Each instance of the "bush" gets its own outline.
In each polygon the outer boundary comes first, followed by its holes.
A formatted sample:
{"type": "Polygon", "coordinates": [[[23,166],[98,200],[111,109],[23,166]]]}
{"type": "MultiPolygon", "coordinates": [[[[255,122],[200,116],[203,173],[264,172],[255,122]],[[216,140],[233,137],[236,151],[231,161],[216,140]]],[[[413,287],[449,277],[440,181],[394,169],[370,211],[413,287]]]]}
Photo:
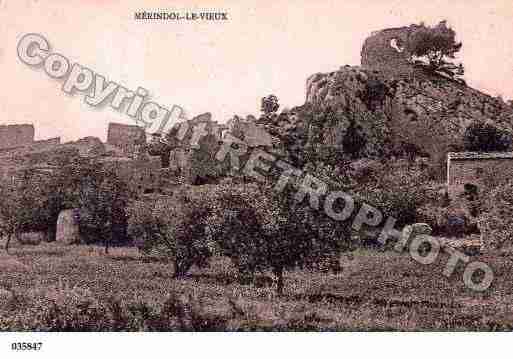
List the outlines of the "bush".
{"type": "Polygon", "coordinates": [[[511,148],[512,138],[510,133],[500,129],[489,123],[485,123],[481,121],[475,121],[468,126],[464,134],[464,142],[465,150],[470,151],[481,151],[486,152],[501,151],[505,151],[511,148]]]}
{"type": "Polygon", "coordinates": [[[494,188],[489,192],[483,204],[482,213],[478,220],[478,224],[483,240],[484,247],[499,249],[513,245],[513,233],[511,229],[513,225],[513,182],[511,181],[494,188]]]}
{"type": "Polygon", "coordinates": [[[10,306],[25,306],[24,315],[4,315],[0,316],[0,331],[25,331],[29,330],[46,331],[79,331],[84,332],[97,331],[224,331],[229,330],[228,323],[235,315],[235,310],[241,310],[232,303],[231,310],[226,313],[211,313],[210,308],[204,305],[202,298],[190,296],[186,298],[172,293],[163,301],[129,301],[116,297],[100,298],[84,288],[69,288],[67,289],[56,289],[53,293],[30,298],[13,293],[9,302],[10,306]]]}
{"type": "Polygon", "coordinates": [[[424,173],[416,169],[394,168],[390,165],[388,170],[384,169],[380,176],[376,177],[374,182],[368,183],[359,191],[367,202],[380,209],[385,219],[388,215],[397,219],[396,226],[402,226],[416,222],[418,219],[418,209],[425,203],[434,198],[435,194],[425,183],[425,177],[424,173]]]}

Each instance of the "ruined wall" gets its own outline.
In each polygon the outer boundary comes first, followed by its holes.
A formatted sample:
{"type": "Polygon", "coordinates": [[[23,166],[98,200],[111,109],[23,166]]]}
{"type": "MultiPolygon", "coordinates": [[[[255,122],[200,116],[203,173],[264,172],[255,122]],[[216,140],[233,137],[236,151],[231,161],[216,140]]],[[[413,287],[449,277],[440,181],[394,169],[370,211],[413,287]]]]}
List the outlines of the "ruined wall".
{"type": "Polygon", "coordinates": [[[34,141],[34,134],[35,130],[33,125],[25,124],[20,125],[0,125],[0,149],[5,149],[23,146],[30,144],[34,141]]]}
{"type": "Polygon", "coordinates": [[[104,155],[106,152],[106,148],[99,138],[90,136],[88,137],[82,138],[76,141],[68,142],[58,147],[70,149],[74,149],[78,150],[79,156],[84,157],[95,157],[104,155]]]}
{"type": "Polygon", "coordinates": [[[361,65],[366,68],[378,70],[389,75],[394,75],[397,77],[409,77],[413,72],[412,66],[408,63],[409,53],[403,47],[414,27],[405,27],[386,29],[374,32],[364,42],[361,52],[361,65]]]}
{"type": "Polygon", "coordinates": [[[475,184],[479,186],[486,186],[486,179],[491,175],[497,178],[501,177],[505,179],[513,177],[513,158],[503,158],[499,159],[477,159],[461,160],[451,159],[448,168],[448,186],[457,186],[459,187],[467,183],[475,184]]]}
{"type": "MultiPolygon", "coordinates": [[[[224,175],[227,171],[225,164],[216,160],[215,156],[220,149],[223,132],[227,130],[227,126],[213,121],[211,113],[205,113],[195,117],[191,120],[180,124],[173,128],[169,137],[172,149],[170,155],[170,169],[180,177],[179,180],[189,184],[199,184],[216,182],[219,177],[224,175]],[[194,139],[195,133],[201,136],[194,139]]],[[[179,178],[169,178],[169,180],[174,181],[179,178]]]]}
{"type": "Polygon", "coordinates": [[[21,166],[25,165],[48,164],[57,165],[63,160],[75,157],[91,157],[93,158],[105,155],[106,153],[105,145],[97,137],[86,137],[76,141],[60,144],[60,139],[56,138],[42,141],[37,141],[28,146],[21,147],[4,152],[0,156],[0,165],[17,165],[21,166]]]}
{"type": "Polygon", "coordinates": [[[130,125],[115,123],[109,123],[108,129],[107,142],[110,145],[116,146],[124,151],[127,155],[136,153],[138,150],[140,145],[146,143],[146,135],[143,128],[135,125],[130,125]]]}
{"type": "Polygon", "coordinates": [[[31,149],[29,150],[41,150],[50,149],[55,147],[61,144],[61,140],[59,136],[54,138],[50,138],[50,139],[34,141],[34,142],[30,144],[29,148],[31,149]]]}
{"type": "Polygon", "coordinates": [[[160,157],[154,156],[150,156],[146,158],[134,159],[126,157],[107,157],[99,159],[98,162],[100,163],[107,169],[113,170],[119,178],[126,182],[131,192],[138,195],[141,195],[145,193],[156,192],[160,191],[160,172],[161,164],[160,157]]]}
{"type": "Polygon", "coordinates": [[[259,126],[253,121],[244,120],[236,116],[228,122],[228,132],[233,136],[243,141],[248,146],[251,148],[258,147],[273,147],[273,140],[271,136],[262,126],[259,126]]]}

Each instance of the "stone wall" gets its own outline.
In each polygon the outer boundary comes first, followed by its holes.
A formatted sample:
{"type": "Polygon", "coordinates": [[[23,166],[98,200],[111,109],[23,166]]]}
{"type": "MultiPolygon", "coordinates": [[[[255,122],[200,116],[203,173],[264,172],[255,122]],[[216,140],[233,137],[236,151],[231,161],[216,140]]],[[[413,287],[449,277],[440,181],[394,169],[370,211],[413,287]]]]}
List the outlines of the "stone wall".
{"type": "Polygon", "coordinates": [[[378,70],[388,74],[392,74],[396,76],[410,76],[414,69],[408,63],[409,54],[403,47],[414,27],[406,27],[392,28],[374,32],[364,42],[361,52],[361,66],[378,70]]]}
{"type": "Polygon", "coordinates": [[[146,135],[143,128],[135,125],[130,125],[115,123],[109,123],[108,129],[107,142],[110,145],[112,145],[122,149],[124,153],[128,155],[133,154],[138,151],[140,145],[146,144],[146,135]]]}
{"type": "Polygon", "coordinates": [[[452,194],[462,193],[464,185],[468,183],[476,185],[482,190],[490,187],[490,181],[497,181],[509,179],[513,176],[513,155],[509,157],[482,159],[449,159],[447,166],[447,182],[449,190],[452,194]]]}
{"type": "MultiPolygon", "coordinates": [[[[223,132],[228,130],[228,126],[213,121],[210,113],[204,113],[176,126],[171,132],[169,137],[171,149],[170,158],[170,169],[178,175],[179,179],[189,184],[196,184],[211,183],[216,181],[228,171],[225,164],[216,160],[215,156],[220,149],[223,132]]],[[[167,178],[174,181],[175,179],[167,178]]]]}
{"type": "Polygon", "coordinates": [[[137,195],[141,195],[145,193],[158,192],[160,191],[160,172],[161,164],[160,157],[154,156],[150,156],[147,158],[134,159],[126,157],[106,157],[98,160],[106,169],[110,169],[114,171],[118,177],[126,182],[131,192],[137,195]]]}
{"type": "Polygon", "coordinates": [[[245,121],[237,116],[236,116],[228,122],[228,132],[233,136],[243,141],[247,146],[251,148],[260,147],[273,147],[273,139],[271,135],[267,132],[263,126],[259,126],[253,121],[246,119],[245,121]]]}
{"type": "Polygon", "coordinates": [[[60,137],[56,137],[54,138],[53,138],[42,140],[35,141],[29,145],[29,146],[31,150],[41,150],[50,149],[55,147],[61,144],[61,140],[60,137]]]}
{"type": "Polygon", "coordinates": [[[34,140],[34,135],[35,131],[33,125],[25,124],[19,125],[0,125],[0,149],[5,149],[18,147],[27,145],[31,144],[34,140]]]}
{"type": "Polygon", "coordinates": [[[74,149],[78,150],[79,156],[84,157],[96,157],[105,155],[106,151],[105,145],[101,141],[99,138],[90,136],[88,137],[82,138],[76,141],[68,142],[58,147],[69,149],[74,149]]]}

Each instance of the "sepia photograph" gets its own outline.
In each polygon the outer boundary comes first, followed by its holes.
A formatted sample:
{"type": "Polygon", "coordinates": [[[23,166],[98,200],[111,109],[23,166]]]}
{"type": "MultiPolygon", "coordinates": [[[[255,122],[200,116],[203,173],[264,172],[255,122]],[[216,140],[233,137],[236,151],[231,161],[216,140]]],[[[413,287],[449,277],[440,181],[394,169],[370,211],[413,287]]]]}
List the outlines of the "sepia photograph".
{"type": "Polygon", "coordinates": [[[511,0],[410,0],[278,1],[53,0],[0,0],[0,257],[0,353],[9,358],[22,351],[55,358],[95,350],[139,358],[151,344],[155,354],[196,357],[218,354],[216,346],[233,349],[235,357],[292,356],[342,355],[325,351],[330,346],[352,345],[346,355],[382,356],[382,347],[395,348],[394,358],[407,346],[447,348],[464,348],[475,354],[476,339],[493,340],[513,330],[513,7],[511,0]]]}

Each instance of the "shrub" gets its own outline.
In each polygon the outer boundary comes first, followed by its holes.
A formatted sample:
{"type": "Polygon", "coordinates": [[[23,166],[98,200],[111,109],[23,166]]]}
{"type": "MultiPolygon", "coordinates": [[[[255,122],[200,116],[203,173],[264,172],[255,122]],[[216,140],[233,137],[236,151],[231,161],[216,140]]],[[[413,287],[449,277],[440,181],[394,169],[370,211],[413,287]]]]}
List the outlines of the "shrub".
{"type": "Polygon", "coordinates": [[[483,240],[485,246],[489,248],[495,248],[499,249],[513,245],[513,233],[511,229],[513,225],[513,182],[510,181],[494,188],[489,192],[483,204],[482,213],[479,218],[478,224],[483,240]]]}
{"type": "Polygon", "coordinates": [[[416,169],[394,168],[390,165],[388,170],[385,169],[381,176],[376,177],[374,182],[368,183],[359,191],[366,201],[380,209],[383,214],[384,218],[391,216],[395,218],[398,226],[402,226],[416,222],[418,218],[418,208],[435,196],[434,194],[425,183],[425,177],[424,173],[416,169]]]}
{"type": "Polygon", "coordinates": [[[233,305],[232,309],[226,313],[212,313],[203,302],[201,297],[189,296],[185,298],[172,293],[163,301],[129,301],[116,297],[101,298],[92,294],[88,289],[76,288],[60,289],[51,294],[39,295],[34,298],[20,297],[14,293],[10,302],[25,306],[24,315],[0,315],[0,330],[19,331],[35,330],[42,331],[148,331],[229,331],[228,322],[235,314],[235,310],[241,310],[233,305]]]}
{"type": "Polygon", "coordinates": [[[466,128],[464,135],[464,142],[465,150],[470,151],[482,151],[486,152],[501,151],[506,151],[511,147],[512,139],[511,134],[494,126],[493,124],[487,123],[480,121],[475,121],[466,128]]]}
{"type": "Polygon", "coordinates": [[[366,142],[366,139],[362,133],[360,125],[356,125],[354,118],[351,118],[350,122],[342,141],[343,148],[344,152],[349,154],[353,158],[359,158],[362,150],[365,146],[366,142]]]}

